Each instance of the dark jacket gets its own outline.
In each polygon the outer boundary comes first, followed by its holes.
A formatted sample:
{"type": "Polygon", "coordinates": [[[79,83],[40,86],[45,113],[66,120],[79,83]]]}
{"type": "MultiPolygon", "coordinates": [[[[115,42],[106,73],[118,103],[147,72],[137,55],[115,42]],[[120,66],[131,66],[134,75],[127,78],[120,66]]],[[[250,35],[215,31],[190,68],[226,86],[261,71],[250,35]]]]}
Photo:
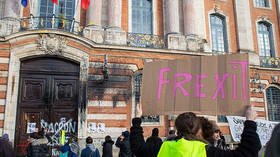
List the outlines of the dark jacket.
{"type": "Polygon", "coordinates": [[[102,153],[102,157],[113,157],[113,154],[112,147],[114,143],[114,141],[106,141],[101,145],[103,146],[102,153]]]}
{"type": "Polygon", "coordinates": [[[28,146],[27,151],[28,153],[28,157],[49,157],[51,156],[48,145],[47,146],[48,140],[45,138],[40,138],[38,139],[31,139],[31,143],[28,146]]]}
{"type": "Polygon", "coordinates": [[[119,155],[119,157],[132,157],[131,149],[129,139],[129,137],[125,137],[122,141],[121,139],[120,136],[117,140],[115,145],[119,148],[120,148],[119,155]]]}
{"type": "Polygon", "coordinates": [[[148,147],[152,147],[152,152],[150,152],[152,157],[157,157],[157,155],[159,151],[162,144],[162,142],[161,138],[160,138],[157,136],[150,136],[146,141],[146,145],[147,143],[148,147]]]}
{"type": "Polygon", "coordinates": [[[93,147],[93,145],[91,144],[87,144],[86,148],[83,149],[81,153],[81,157],[100,157],[100,154],[98,149],[93,147]]]}
{"type": "Polygon", "coordinates": [[[143,132],[143,128],[141,126],[141,118],[134,118],[132,121],[132,127],[130,129],[130,143],[132,154],[136,156],[137,157],[152,157],[152,154],[150,153],[148,153],[153,151],[153,148],[147,145],[144,139],[143,132]]]}
{"type": "Polygon", "coordinates": [[[114,141],[106,141],[101,145],[103,146],[103,150],[102,157],[113,157],[112,148],[113,143],[114,145],[114,141]]]}
{"type": "Polygon", "coordinates": [[[0,157],[15,157],[15,153],[12,147],[9,143],[8,141],[1,139],[0,140],[0,157]]]}
{"type": "Polygon", "coordinates": [[[244,124],[244,128],[243,132],[241,136],[241,141],[237,148],[234,150],[226,151],[228,150],[222,150],[213,146],[209,146],[205,149],[207,149],[207,157],[257,157],[258,155],[258,151],[260,150],[261,146],[260,140],[258,135],[256,131],[257,130],[257,126],[255,122],[253,121],[246,120],[244,124]]]}
{"type": "MultiPolygon", "coordinates": [[[[246,120],[244,124],[244,128],[243,132],[241,136],[241,141],[236,150],[228,150],[230,151],[222,150],[221,149],[211,146],[206,146],[206,149],[207,157],[257,157],[258,152],[261,147],[261,146],[258,134],[256,132],[257,127],[255,122],[254,121],[250,121],[246,120]]],[[[130,139],[132,151],[136,156],[137,157],[145,156],[146,157],[150,157],[150,156],[149,152],[153,149],[147,145],[144,140],[143,134],[143,130],[141,126],[141,119],[139,118],[135,118],[137,119],[133,119],[132,125],[130,132],[130,139]]]]}

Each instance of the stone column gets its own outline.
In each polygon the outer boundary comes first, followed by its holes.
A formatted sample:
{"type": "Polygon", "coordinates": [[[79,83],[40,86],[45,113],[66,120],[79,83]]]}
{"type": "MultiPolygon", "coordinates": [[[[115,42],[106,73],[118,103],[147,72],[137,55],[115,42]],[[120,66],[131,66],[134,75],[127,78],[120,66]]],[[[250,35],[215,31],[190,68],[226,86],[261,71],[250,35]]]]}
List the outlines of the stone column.
{"type": "Polygon", "coordinates": [[[14,0],[6,0],[5,2],[4,17],[9,17],[18,18],[19,16],[21,5],[20,6],[20,1],[14,0]]]}
{"type": "Polygon", "coordinates": [[[238,43],[239,49],[240,51],[249,52],[254,50],[253,39],[252,26],[251,21],[250,6],[249,1],[243,0],[235,0],[235,8],[237,25],[238,39],[238,43]]]}
{"type": "Polygon", "coordinates": [[[166,21],[167,21],[166,25],[166,29],[168,49],[173,49],[186,50],[186,45],[185,36],[181,35],[179,25],[179,1],[177,0],[165,0],[165,9],[166,7],[165,13],[166,21]]]}
{"type": "Polygon", "coordinates": [[[166,28],[167,26],[166,31],[168,33],[177,33],[181,32],[179,30],[179,4],[178,0],[165,0],[166,12],[166,19],[167,21],[166,28]]]}
{"type": "Polygon", "coordinates": [[[38,8],[39,4],[39,1],[37,0],[32,0],[30,1],[29,2],[31,7],[30,8],[30,14],[31,14],[36,17],[38,17],[40,15],[39,12],[39,6],[38,8]]]}
{"type": "Polygon", "coordinates": [[[108,23],[109,27],[116,27],[121,28],[122,7],[122,0],[109,0],[108,7],[108,23]]]}
{"type": "Polygon", "coordinates": [[[186,35],[193,34],[197,35],[201,38],[204,39],[206,38],[205,27],[205,15],[204,0],[184,0],[183,3],[184,22],[184,34],[186,35]]]}
{"type": "Polygon", "coordinates": [[[87,22],[87,27],[84,28],[84,33],[82,34],[86,35],[84,36],[92,40],[97,43],[103,43],[104,41],[104,30],[101,25],[102,13],[102,0],[91,0],[90,5],[87,11],[87,19],[86,24],[87,22]]]}
{"type": "Polygon", "coordinates": [[[102,10],[102,0],[91,0],[90,5],[87,11],[87,25],[96,25],[101,26],[101,22],[102,10]]]}
{"type": "Polygon", "coordinates": [[[127,44],[126,37],[126,32],[123,31],[121,27],[122,8],[122,0],[108,0],[108,26],[110,26],[106,29],[105,36],[105,41],[107,44],[120,45],[125,45],[127,44]]]}

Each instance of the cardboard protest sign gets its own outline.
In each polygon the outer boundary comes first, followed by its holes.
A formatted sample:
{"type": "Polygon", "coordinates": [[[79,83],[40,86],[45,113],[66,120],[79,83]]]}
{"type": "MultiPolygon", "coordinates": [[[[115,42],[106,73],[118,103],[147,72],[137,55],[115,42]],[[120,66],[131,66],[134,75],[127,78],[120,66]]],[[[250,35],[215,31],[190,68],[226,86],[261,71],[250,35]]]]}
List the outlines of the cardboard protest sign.
{"type": "MultiPolygon", "coordinates": [[[[269,140],[271,136],[273,129],[278,123],[264,120],[257,119],[256,121],[257,125],[257,132],[258,134],[262,145],[265,145],[269,140]]],[[[245,117],[233,116],[227,116],[227,119],[230,127],[230,131],[233,139],[235,142],[240,142],[241,138],[241,135],[243,131],[245,119],[245,117]]]]}
{"type": "Polygon", "coordinates": [[[145,63],[143,71],[143,85],[141,97],[141,101],[144,115],[167,114],[174,114],[189,111],[195,112],[200,114],[215,115],[243,115],[246,107],[249,103],[248,62],[248,54],[231,54],[229,55],[207,56],[191,56],[187,59],[183,60],[175,60],[152,62],[145,63]]]}

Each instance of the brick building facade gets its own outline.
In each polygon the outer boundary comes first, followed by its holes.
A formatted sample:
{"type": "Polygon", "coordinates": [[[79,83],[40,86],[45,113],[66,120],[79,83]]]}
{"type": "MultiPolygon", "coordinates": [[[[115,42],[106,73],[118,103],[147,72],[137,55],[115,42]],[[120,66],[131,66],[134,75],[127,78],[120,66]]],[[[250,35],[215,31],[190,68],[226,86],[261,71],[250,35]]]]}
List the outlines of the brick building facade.
{"type": "MultiPolygon", "coordinates": [[[[50,0],[30,1],[25,9],[17,0],[0,0],[0,14],[2,18],[0,24],[0,134],[8,133],[17,147],[24,145],[27,124],[36,123],[39,128],[45,124],[49,131],[55,133],[59,128],[54,121],[63,122],[73,118],[69,124],[73,129],[73,133],[81,140],[90,135],[95,138],[95,143],[100,145],[105,135],[110,134],[114,139],[123,131],[129,129],[131,120],[135,115],[135,106],[140,99],[141,83],[141,73],[145,62],[160,60],[180,59],[193,55],[211,55],[233,53],[248,53],[250,62],[250,100],[260,118],[275,121],[280,121],[280,92],[279,83],[280,69],[278,56],[279,45],[279,37],[280,0],[131,0],[91,0],[88,10],[82,9],[79,0],[71,0],[59,1],[58,5],[52,4],[50,0]],[[67,104],[74,105],[75,112],[67,108],[67,104]],[[50,106],[58,106],[55,111],[50,111],[50,106]],[[74,68],[60,68],[64,65],[74,68]],[[43,116],[48,122],[42,123],[43,116]],[[54,114],[55,121],[50,120],[54,114]],[[59,108],[59,103],[66,105],[66,109],[62,104],[59,108]],[[46,63],[53,63],[52,67],[46,63]]],[[[161,137],[166,136],[168,131],[173,125],[174,115],[144,117],[145,136],[149,136],[153,127],[159,127],[161,137]]],[[[223,116],[213,117],[209,119],[217,120],[224,134],[230,135],[228,125],[223,120],[223,116]]]]}

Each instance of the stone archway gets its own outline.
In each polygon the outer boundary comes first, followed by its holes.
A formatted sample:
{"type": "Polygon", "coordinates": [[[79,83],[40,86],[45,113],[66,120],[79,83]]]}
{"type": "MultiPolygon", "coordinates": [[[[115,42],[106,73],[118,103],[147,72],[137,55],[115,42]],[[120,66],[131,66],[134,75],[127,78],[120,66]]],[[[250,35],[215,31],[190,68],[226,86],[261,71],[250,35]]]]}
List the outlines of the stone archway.
{"type": "MultiPolygon", "coordinates": [[[[78,138],[82,138],[86,136],[86,129],[83,127],[87,125],[86,124],[85,116],[86,112],[86,84],[88,76],[88,72],[89,58],[88,54],[84,51],[67,45],[69,39],[66,37],[53,34],[44,34],[35,36],[38,37],[38,42],[35,44],[28,44],[17,46],[11,47],[8,78],[7,89],[6,104],[5,111],[4,132],[9,134],[11,141],[14,141],[15,133],[16,118],[18,99],[19,79],[21,59],[25,58],[29,58],[45,56],[56,56],[77,62],[80,66],[80,70],[79,79],[80,83],[79,94],[79,101],[78,124],[78,138]]],[[[14,38],[10,40],[11,45],[16,42],[18,42],[19,38],[14,38]]],[[[29,37],[27,34],[24,38],[34,38],[34,34],[29,37]]]]}

